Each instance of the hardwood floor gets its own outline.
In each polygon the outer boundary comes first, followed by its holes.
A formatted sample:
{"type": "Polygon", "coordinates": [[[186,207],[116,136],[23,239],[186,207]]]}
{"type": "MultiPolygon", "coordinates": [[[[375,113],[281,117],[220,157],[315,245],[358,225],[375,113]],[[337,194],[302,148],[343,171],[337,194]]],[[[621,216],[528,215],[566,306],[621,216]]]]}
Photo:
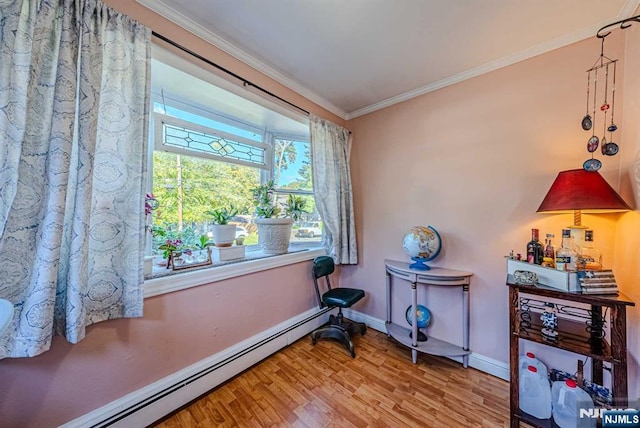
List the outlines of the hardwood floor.
{"type": "Polygon", "coordinates": [[[341,345],[331,340],[322,340],[314,347],[307,336],[222,385],[195,402],[154,425],[159,428],[226,427],[446,427],[509,427],[509,390],[507,382],[471,368],[465,369],[459,364],[447,359],[419,354],[418,365],[412,365],[410,351],[382,333],[369,329],[364,337],[355,337],[356,358],[352,359],[341,345]]]}

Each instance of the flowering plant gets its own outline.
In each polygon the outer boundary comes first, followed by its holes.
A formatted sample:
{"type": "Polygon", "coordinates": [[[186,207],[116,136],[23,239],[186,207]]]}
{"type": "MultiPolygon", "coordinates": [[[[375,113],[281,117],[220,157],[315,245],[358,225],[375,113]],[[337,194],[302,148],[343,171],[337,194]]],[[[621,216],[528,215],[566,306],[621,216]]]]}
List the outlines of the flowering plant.
{"type": "Polygon", "coordinates": [[[180,247],[182,243],[182,240],[178,238],[178,239],[171,240],[173,239],[167,239],[163,244],[158,247],[161,250],[163,250],[163,258],[169,258],[172,252],[177,251],[180,247]]]}

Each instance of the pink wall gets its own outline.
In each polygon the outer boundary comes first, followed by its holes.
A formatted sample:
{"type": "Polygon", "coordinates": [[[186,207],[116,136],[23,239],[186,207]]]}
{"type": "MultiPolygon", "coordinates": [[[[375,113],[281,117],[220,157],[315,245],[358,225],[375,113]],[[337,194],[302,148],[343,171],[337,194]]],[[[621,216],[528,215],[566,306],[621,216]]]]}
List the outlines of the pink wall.
{"type": "MultiPolygon", "coordinates": [[[[553,232],[559,245],[561,228],[572,223],[572,215],[536,215],[536,210],[559,171],[581,167],[588,155],[586,148],[587,133],[579,125],[585,111],[586,71],[598,57],[601,44],[593,38],[445,88],[349,121],[346,125],[353,131],[352,168],[361,264],[344,268],[341,279],[344,286],[363,285],[372,297],[363,310],[374,317],[385,319],[385,276],[383,262],[385,258],[407,260],[401,246],[401,237],[410,226],[432,224],[444,238],[445,252],[432,264],[475,272],[471,287],[471,348],[477,353],[506,363],[508,359],[508,333],[507,292],[504,256],[512,249],[523,254],[532,227],[540,228],[542,234],[553,232]]],[[[461,343],[459,294],[436,288],[422,294],[422,299],[435,315],[430,334],[461,343]]],[[[604,250],[605,265],[612,266],[616,263],[614,239],[619,214],[595,216],[583,215],[583,223],[594,228],[596,244],[604,250]]],[[[621,161],[619,157],[604,159],[603,175],[613,186],[617,186],[621,161]]],[[[607,41],[607,55],[617,59],[622,56],[622,37],[614,33],[607,41]]],[[[402,309],[410,303],[407,289],[400,296],[402,309]]],[[[626,280],[635,287],[638,280],[637,271],[626,280]]],[[[637,225],[624,232],[637,234],[637,225]]],[[[636,374],[629,384],[639,383],[636,374]]],[[[625,93],[618,84],[618,96],[625,93]]],[[[401,323],[401,310],[396,312],[401,323]]]]}
{"type": "MultiPolygon", "coordinates": [[[[56,426],[78,417],[309,309],[317,305],[310,274],[310,263],[306,262],[152,298],[145,300],[145,318],[104,322],[88,328],[86,338],[77,345],[70,345],[62,337],[55,338],[51,350],[35,358],[0,360],[0,424],[3,428],[56,426]]],[[[108,4],[202,55],[301,107],[337,123],[344,124],[343,120],[287,88],[143,7],[133,0],[105,0],[108,4]]]]}
{"type": "Polygon", "coordinates": [[[0,360],[0,425],[4,428],[46,427],[55,426],[80,416],[216,353],[238,342],[316,306],[316,298],[310,271],[310,261],[146,299],[144,319],[114,320],[97,324],[88,328],[86,338],[75,346],[60,337],[55,337],[51,350],[33,358],[0,360]]]}

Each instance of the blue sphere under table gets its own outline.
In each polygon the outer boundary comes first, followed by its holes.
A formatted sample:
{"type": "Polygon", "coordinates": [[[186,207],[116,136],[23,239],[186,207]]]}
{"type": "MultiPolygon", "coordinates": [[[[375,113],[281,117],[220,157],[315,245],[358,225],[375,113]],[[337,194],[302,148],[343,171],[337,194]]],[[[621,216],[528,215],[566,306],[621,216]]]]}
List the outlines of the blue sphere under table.
{"type": "MultiPolygon", "coordinates": [[[[417,313],[416,315],[418,328],[426,328],[430,324],[431,320],[431,314],[429,310],[426,306],[422,305],[417,305],[417,313]]],[[[406,319],[409,325],[412,326],[413,313],[413,309],[411,305],[406,309],[406,319]]]]}

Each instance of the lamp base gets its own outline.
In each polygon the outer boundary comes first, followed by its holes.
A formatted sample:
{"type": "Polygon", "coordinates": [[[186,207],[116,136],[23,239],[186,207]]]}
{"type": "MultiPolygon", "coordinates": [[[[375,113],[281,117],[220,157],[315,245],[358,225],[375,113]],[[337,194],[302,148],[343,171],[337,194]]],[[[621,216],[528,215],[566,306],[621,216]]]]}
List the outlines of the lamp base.
{"type": "Polygon", "coordinates": [[[585,230],[589,229],[589,226],[579,225],[572,225],[565,228],[571,230],[571,237],[572,243],[574,250],[580,252],[584,246],[584,240],[585,230]]]}

